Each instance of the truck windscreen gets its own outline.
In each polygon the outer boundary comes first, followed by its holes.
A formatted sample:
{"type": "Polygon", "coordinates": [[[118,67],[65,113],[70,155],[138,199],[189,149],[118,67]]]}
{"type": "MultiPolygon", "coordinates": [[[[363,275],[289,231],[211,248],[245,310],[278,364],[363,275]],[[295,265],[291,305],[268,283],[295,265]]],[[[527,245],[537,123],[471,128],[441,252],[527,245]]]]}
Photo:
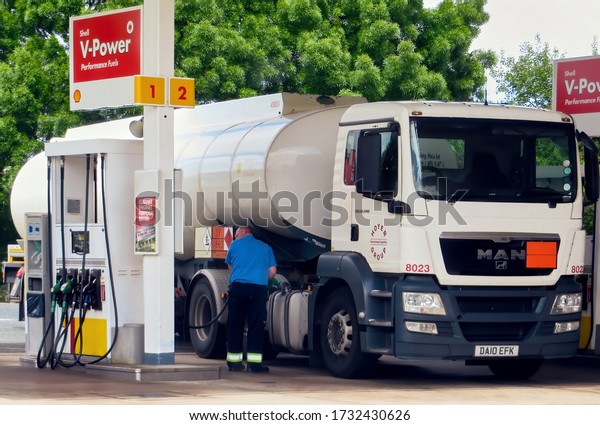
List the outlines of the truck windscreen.
{"type": "Polygon", "coordinates": [[[419,117],[411,120],[411,140],[413,176],[418,195],[427,199],[442,199],[452,201],[476,201],[566,203],[574,200],[577,190],[576,145],[573,125],[566,123],[508,120],[419,117]]]}

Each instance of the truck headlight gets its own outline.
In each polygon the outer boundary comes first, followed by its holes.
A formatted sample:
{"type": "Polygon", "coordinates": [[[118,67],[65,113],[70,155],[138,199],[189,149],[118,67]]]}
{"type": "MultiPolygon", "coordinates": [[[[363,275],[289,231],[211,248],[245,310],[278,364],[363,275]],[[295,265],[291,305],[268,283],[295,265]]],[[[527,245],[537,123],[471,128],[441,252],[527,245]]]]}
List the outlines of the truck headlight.
{"type": "Polygon", "coordinates": [[[554,334],[564,333],[567,332],[571,332],[579,330],[579,321],[574,321],[572,322],[556,322],[554,328],[554,334]]]}
{"type": "Polygon", "coordinates": [[[550,313],[551,315],[555,315],[575,313],[581,312],[582,302],[581,304],[582,298],[580,293],[572,293],[568,294],[560,294],[556,296],[550,313]]]}
{"type": "Polygon", "coordinates": [[[406,321],[405,326],[408,331],[418,333],[422,333],[436,335],[438,334],[437,326],[435,323],[423,322],[418,322],[406,321]]]}
{"type": "Polygon", "coordinates": [[[405,312],[422,314],[441,315],[446,315],[445,309],[443,303],[439,294],[433,293],[403,292],[403,309],[405,312]]]}

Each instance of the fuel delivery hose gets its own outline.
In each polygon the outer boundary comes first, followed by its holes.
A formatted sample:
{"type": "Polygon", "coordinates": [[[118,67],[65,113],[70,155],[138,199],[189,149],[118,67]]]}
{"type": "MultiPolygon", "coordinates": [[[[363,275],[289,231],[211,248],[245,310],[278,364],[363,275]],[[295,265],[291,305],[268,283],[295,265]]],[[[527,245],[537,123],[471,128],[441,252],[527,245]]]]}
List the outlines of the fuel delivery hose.
{"type": "MultiPolygon", "coordinates": [[[[57,298],[58,294],[55,290],[59,284],[57,275],[57,282],[55,287],[51,288],[51,309],[49,317],[49,321],[41,341],[36,360],[36,364],[38,368],[44,368],[49,362],[53,363],[55,354],[53,350],[54,342],[50,345],[52,348],[49,353],[46,353],[46,357],[42,360],[42,353],[49,337],[54,338],[55,330],[55,318],[54,309],[57,302],[57,298]]],[[[51,165],[52,161],[49,157],[47,160],[47,225],[48,229],[47,234],[47,249],[49,258],[48,265],[48,273],[49,279],[53,274],[52,253],[52,218],[51,213],[52,209],[51,200],[51,165]]],[[[61,173],[64,172],[61,168],[61,173]]]]}
{"type": "MultiPolygon", "coordinates": [[[[60,169],[60,207],[61,229],[61,243],[62,265],[62,282],[57,282],[53,290],[55,293],[58,286],[61,289],[56,293],[58,298],[60,293],[62,300],[62,312],[60,324],[66,319],[66,315],[67,313],[65,307],[67,303],[65,291],[65,285],[69,285],[69,282],[65,282],[67,279],[66,256],[65,225],[64,196],[65,172],[65,158],[61,156],[60,169]]],[[[55,338],[53,345],[53,360],[50,365],[52,369],[55,369],[58,364],[59,356],[56,350],[59,338],[55,338]]]]}
{"type": "Polygon", "coordinates": [[[189,330],[190,329],[200,329],[208,327],[215,323],[220,317],[223,314],[227,307],[229,301],[229,297],[225,294],[223,294],[225,301],[221,309],[214,318],[213,318],[208,322],[204,324],[198,326],[194,326],[188,325],[189,330]]]}
{"type": "Polygon", "coordinates": [[[113,306],[115,322],[115,330],[110,347],[104,355],[86,364],[94,364],[106,359],[115,346],[118,336],[119,323],[116,296],[112,266],[112,259],[110,251],[110,243],[108,233],[106,201],[105,186],[105,154],[101,154],[101,174],[100,178],[101,182],[101,192],[103,216],[104,234],[107,259],[107,265],[111,288],[113,306]]]}

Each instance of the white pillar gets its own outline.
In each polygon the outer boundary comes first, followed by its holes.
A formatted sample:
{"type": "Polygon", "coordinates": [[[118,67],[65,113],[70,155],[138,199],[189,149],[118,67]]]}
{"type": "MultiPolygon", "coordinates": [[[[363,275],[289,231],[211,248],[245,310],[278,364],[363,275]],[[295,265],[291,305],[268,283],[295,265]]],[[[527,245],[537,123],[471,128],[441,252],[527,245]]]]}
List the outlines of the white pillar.
{"type": "MultiPolygon", "coordinates": [[[[158,194],[157,209],[161,214],[156,226],[158,255],[144,255],[143,264],[144,321],[144,364],[159,365],[174,364],[174,240],[173,223],[164,223],[164,212],[173,206],[165,206],[165,190],[172,190],[174,162],[174,125],[173,108],[146,106],[144,110],[144,170],[151,173],[155,171],[158,194]]],[[[145,0],[143,11],[143,74],[149,76],[159,76],[170,77],[174,75],[174,0],[145,0]]]]}

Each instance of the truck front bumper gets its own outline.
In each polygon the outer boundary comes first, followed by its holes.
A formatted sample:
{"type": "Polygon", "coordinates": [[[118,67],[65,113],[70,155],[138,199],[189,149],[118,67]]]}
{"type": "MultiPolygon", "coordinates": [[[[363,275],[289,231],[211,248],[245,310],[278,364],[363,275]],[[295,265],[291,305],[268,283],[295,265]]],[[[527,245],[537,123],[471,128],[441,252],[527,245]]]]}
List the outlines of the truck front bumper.
{"type": "Polygon", "coordinates": [[[554,315],[549,314],[556,296],[563,293],[581,293],[581,287],[572,276],[564,276],[552,287],[440,287],[432,277],[413,275],[396,284],[393,293],[395,317],[394,330],[394,355],[400,358],[459,359],[483,362],[500,358],[558,358],[575,356],[579,341],[579,329],[560,333],[555,332],[556,323],[580,322],[581,313],[554,315]],[[439,294],[446,310],[446,316],[409,313],[403,312],[402,292],[422,292],[439,294]],[[407,329],[406,322],[435,324],[436,334],[411,331],[407,329]]]}

